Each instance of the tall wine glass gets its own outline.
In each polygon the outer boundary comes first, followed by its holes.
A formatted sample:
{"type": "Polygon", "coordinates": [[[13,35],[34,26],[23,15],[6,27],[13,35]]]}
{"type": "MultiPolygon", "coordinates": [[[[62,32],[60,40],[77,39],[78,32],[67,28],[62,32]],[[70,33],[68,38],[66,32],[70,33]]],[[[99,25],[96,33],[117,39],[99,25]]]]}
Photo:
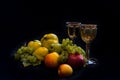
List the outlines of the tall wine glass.
{"type": "Polygon", "coordinates": [[[93,40],[93,38],[94,40],[97,34],[97,25],[95,24],[81,24],[80,31],[82,40],[86,43],[86,55],[88,62],[87,60],[87,64],[96,64],[96,59],[94,58],[90,58],[90,45],[93,40]]]}
{"type": "Polygon", "coordinates": [[[73,42],[74,42],[74,38],[76,37],[76,33],[77,29],[79,29],[81,23],[79,22],[66,22],[67,29],[68,35],[73,42]]]}

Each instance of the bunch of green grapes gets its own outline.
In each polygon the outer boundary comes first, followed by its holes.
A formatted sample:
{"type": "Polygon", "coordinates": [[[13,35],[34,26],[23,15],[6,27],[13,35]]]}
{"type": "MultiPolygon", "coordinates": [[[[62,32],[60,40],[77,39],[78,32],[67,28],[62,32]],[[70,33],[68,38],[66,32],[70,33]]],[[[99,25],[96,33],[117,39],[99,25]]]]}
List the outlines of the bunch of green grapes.
{"type": "Polygon", "coordinates": [[[63,39],[62,42],[61,47],[61,51],[59,61],[61,63],[66,63],[67,60],[70,53],[72,54],[79,53],[77,54],[82,54],[84,57],[86,53],[85,52],[81,47],[76,45],[77,44],[73,44],[72,40],[71,40],[68,38],[65,39],[63,39]]]}
{"type": "Polygon", "coordinates": [[[81,47],[76,45],[77,44],[73,44],[72,40],[71,40],[68,38],[64,39],[63,38],[61,46],[63,51],[67,51],[69,53],[74,53],[72,54],[77,53],[84,55],[84,57],[86,53],[85,52],[81,47]]]}
{"type": "Polygon", "coordinates": [[[73,45],[72,46],[68,45],[66,47],[66,51],[67,49],[68,53],[76,54],[74,53],[82,54],[84,57],[86,53],[85,52],[81,47],[76,45],[76,44],[73,45]]]}
{"type": "Polygon", "coordinates": [[[67,59],[68,59],[68,55],[69,55],[67,51],[62,51],[60,54],[58,61],[60,64],[65,63],[66,63],[67,59]]]}
{"type": "Polygon", "coordinates": [[[35,66],[40,64],[42,62],[38,60],[36,56],[32,55],[34,50],[34,49],[29,47],[23,46],[21,46],[17,51],[15,54],[15,59],[21,61],[24,67],[31,66],[29,65],[35,66]]]}

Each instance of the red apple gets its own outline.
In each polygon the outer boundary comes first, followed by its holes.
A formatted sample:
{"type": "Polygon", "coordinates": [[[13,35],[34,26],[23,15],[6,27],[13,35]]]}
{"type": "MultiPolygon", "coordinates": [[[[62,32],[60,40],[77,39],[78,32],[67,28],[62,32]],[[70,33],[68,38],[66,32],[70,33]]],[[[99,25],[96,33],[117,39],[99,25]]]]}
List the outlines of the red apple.
{"type": "Polygon", "coordinates": [[[82,67],[85,63],[85,59],[84,59],[83,55],[77,53],[73,54],[71,52],[68,58],[68,61],[67,62],[71,67],[76,68],[82,67]]]}

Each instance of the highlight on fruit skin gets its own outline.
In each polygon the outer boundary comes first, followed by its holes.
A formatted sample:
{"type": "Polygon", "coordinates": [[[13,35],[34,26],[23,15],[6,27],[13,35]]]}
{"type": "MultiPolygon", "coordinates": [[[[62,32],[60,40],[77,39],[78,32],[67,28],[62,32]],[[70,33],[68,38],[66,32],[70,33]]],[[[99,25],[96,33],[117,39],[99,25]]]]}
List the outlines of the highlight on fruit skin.
{"type": "Polygon", "coordinates": [[[73,74],[73,70],[71,66],[67,64],[62,64],[60,65],[59,65],[58,69],[58,73],[59,77],[68,77],[72,75],[73,74]]]}

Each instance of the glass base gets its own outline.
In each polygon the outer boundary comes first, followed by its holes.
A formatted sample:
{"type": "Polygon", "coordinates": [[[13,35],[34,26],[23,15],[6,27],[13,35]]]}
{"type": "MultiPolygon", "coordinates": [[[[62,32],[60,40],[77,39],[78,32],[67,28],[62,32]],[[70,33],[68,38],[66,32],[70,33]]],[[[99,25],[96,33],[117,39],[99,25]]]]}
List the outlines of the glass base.
{"type": "Polygon", "coordinates": [[[87,65],[92,65],[97,64],[97,60],[95,58],[91,58],[87,61],[87,65]]]}

